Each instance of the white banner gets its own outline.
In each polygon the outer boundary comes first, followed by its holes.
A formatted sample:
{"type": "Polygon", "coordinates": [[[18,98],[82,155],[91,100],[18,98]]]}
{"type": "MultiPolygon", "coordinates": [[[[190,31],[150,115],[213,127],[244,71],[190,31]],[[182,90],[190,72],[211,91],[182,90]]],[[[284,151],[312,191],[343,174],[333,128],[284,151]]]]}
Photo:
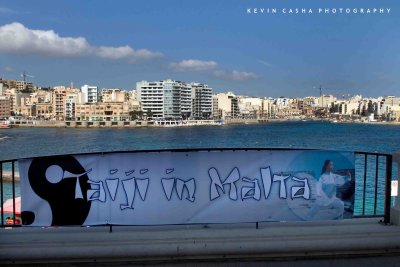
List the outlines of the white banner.
{"type": "Polygon", "coordinates": [[[187,152],[175,151],[120,153],[60,156],[19,160],[21,180],[22,214],[23,224],[36,226],[67,225],[96,225],[103,224],[126,225],[147,225],[209,223],[233,223],[267,221],[325,220],[349,218],[353,215],[354,192],[354,153],[311,150],[213,150],[187,152]]]}

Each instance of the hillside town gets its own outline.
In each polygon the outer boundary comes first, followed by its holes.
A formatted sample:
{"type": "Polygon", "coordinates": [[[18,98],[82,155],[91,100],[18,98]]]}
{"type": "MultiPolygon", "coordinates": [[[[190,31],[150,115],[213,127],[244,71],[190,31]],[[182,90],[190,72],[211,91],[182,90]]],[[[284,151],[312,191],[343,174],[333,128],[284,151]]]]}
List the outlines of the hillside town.
{"type": "Polygon", "coordinates": [[[320,96],[309,96],[301,98],[277,97],[258,97],[238,95],[230,91],[216,94],[207,84],[174,80],[148,81],[137,82],[135,88],[129,91],[113,88],[103,88],[93,85],[83,85],[78,87],[71,83],[67,86],[43,87],[35,86],[32,82],[4,79],[0,79],[0,120],[14,125],[28,123],[38,125],[53,122],[64,122],[68,126],[80,126],[82,121],[97,126],[108,125],[102,122],[114,122],[110,125],[120,125],[115,122],[144,121],[159,125],[167,125],[166,122],[173,122],[179,124],[186,121],[241,122],[260,122],[278,120],[321,120],[356,122],[400,122],[400,96],[385,96],[374,98],[365,98],[360,95],[336,97],[329,94],[323,94],[320,88],[320,96]]]}

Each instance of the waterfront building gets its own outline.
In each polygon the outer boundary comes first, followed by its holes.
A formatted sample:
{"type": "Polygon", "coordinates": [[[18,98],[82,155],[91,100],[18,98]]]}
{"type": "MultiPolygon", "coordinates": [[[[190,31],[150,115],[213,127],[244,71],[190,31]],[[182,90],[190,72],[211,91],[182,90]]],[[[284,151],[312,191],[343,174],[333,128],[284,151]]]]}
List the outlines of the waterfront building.
{"type": "Polygon", "coordinates": [[[53,107],[52,108],[53,114],[57,120],[65,120],[66,116],[66,106],[67,96],[71,94],[73,97],[69,98],[68,111],[69,116],[72,115],[72,102],[76,103],[80,103],[79,98],[79,90],[77,89],[66,88],[65,86],[58,86],[54,88],[52,100],[53,107]],[[76,99],[72,101],[72,98],[76,99]]]}
{"type": "Polygon", "coordinates": [[[30,104],[26,104],[28,105],[21,105],[17,107],[16,114],[20,115],[18,116],[28,117],[32,117],[36,116],[36,105],[30,104]]]}
{"type": "Polygon", "coordinates": [[[129,103],[125,102],[123,103],[108,103],[86,104],[77,104],[75,110],[75,120],[80,121],[129,121],[129,114],[130,108],[129,103]]]}
{"type": "Polygon", "coordinates": [[[5,90],[3,95],[9,98],[10,102],[11,114],[12,114],[16,112],[16,98],[17,92],[15,88],[11,88],[13,89],[7,89],[5,90]]]}
{"type": "Polygon", "coordinates": [[[298,100],[298,108],[301,112],[302,115],[308,118],[313,118],[318,107],[318,97],[308,96],[304,98],[298,100]]]}
{"type": "Polygon", "coordinates": [[[140,102],[142,107],[142,111],[150,115],[155,118],[164,118],[164,90],[162,81],[158,82],[153,82],[141,81],[136,84],[137,97],[140,102]]]}
{"type": "Polygon", "coordinates": [[[262,111],[263,100],[261,98],[251,97],[239,96],[238,98],[238,102],[239,114],[240,112],[242,118],[257,119],[261,117],[262,111]]]}
{"type": "MultiPolygon", "coordinates": [[[[208,119],[211,117],[212,113],[212,88],[208,87],[208,85],[207,84],[195,83],[191,83],[192,93],[192,101],[193,99],[192,112],[193,112],[192,117],[196,119],[208,119]]],[[[183,100],[187,101],[188,100],[184,97],[183,96],[183,100]]],[[[188,108],[187,112],[189,113],[190,111],[188,108]]]]}
{"type": "Polygon", "coordinates": [[[40,118],[50,118],[53,114],[53,107],[52,103],[46,102],[42,102],[44,103],[37,103],[36,106],[36,116],[40,118]]]}
{"type": "Polygon", "coordinates": [[[334,109],[337,110],[338,114],[343,115],[352,115],[356,114],[359,107],[359,103],[357,102],[347,101],[343,100],[341,101],[336,101],[334,105],[334,109]]]}
{"type": "Polygon", "coordinates": [[[96,86],[85,85],[81,87],[82,97],[82,103],[97,103],[98,101],[98,87],[96,86]]]}
{"type": "Polygon", "coordinates": [[[53,109],[53,114],[57,120],[64,120],[65,118],[65,107],[66,93],[66,88],[63,86],[56,86],[58,87],[54,87],[53,96],[53,106],[52,111],[53,109]]]}
{"type": "Polygon", "coordinates": [[[266,119],[271,118],[275,116],[274,112],[275,110],[274,99],[270,98],[266,98],[262,99],[261,113],[261,117],[262,119],[266,119]]]}
{"type": "Polygon", "coordinates": [[[74,120],[75,118],[76,105],[78,97],[78,94],[76,93],[70,93],[66,95],[65,104],[65,120],[74,120]]]}
{"type": "Polygon", "coordinates": [[[400,106],[396,106],[392,108],[393,120],[398,121],[396,122],[400,122],[400,106]]]}
{"type": "Polygon", "coordinates": [[[167,79],[169,80],[165,80],[152,82],[144,81],[139,82],[136,84],[137,98],[141,103],[142,111],[147,113],[151,117],[157,119],[178,119],[191,117],[192,111],[192,92],[191,85],[184,82],[167,79]]]}
{"type": "Polygon", "coordinates": [[[336,101],[336,97],[335,97],[332,95],[321,95],[318,100],[318,106],[321,108],[327,109],[332,106],[335,101],[336,101]]]}
{"type": "Polygon", "coordinates": [[[400,97],[390,96],[384,96],[382,100],[381,113],[385,115],[387,117],[389,117],[393,119],[396,117],[394,113],[398,110],[398,108],[400,105],[400,97]]]}
{"type": "Polygon", "coordinates": [[[220,93],[213,96],[213,115],[214,119],[223,119],[227,118],[227,119],[240,117],[239,116],[240,114],[238,104],[238,99],[236,95],[234,93],[230,92],[225,92],[227,93],[220,93]]]}
{"type": "Polygon", "coordinates": [[[0,116],[3,117],[7,117],[11,115],[11,102],[9,97],[5,96],[0,96],[0,116]]]}
{"type": "Polygon", "coordinates": [[[274,105],[275,104],[274,116],[281,118],[292,118],[299,117],[302,113],[302,112],[299,108],[299,104],[303,104],[296,99],[291,98],[291,99],[283,97],[278,97],[280,98],[275,99],[274,105]]]}

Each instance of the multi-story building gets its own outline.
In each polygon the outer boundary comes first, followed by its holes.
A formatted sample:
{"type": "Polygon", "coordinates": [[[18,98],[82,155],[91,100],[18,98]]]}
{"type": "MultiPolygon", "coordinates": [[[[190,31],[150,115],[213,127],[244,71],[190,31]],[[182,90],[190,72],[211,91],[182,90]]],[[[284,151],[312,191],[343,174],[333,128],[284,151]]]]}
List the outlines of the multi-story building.
{"type": "Polygon", "coordinates": [[[52,108],[53,114],[57,120],[65,120],[66,118],[67,108],[68,110],[68,115],[70,120],[73,116],[73,103],[80,103],[79,98],[79,90],[74,88],[73,89],[69,88],[67,88],[63,86],[54,87],[54,88],[52,100],[53,107],[52,108]],[[67,104],[67,96],[69,100],[68,105],[67,104]],[[72,97],[68,97],[70,95],[72,95],[72,97]]]}
{"type": "Polygon", "coordinates": [[[65,87],[63,86],[57,86],[59,87],[54,87],[53,96],[53,109],[52,107],[53,114],[57,120],[64,120],[65,118],[65,103],[67,92],[65,87]]]}
{"type": "Polygon", "coordinates": [[[73,120],[75,119],[76,103],[78,98],[78,94],[75,94],[71,93],[66,95],[65,104],[65,120],[73,120]]]}
{"type": "Polygon", "coordinates": [[[11,115],[11,102],[9,97],[5,96],[0,96],[0,117],[7,117],[11,115]]]}
{"type": "Polygon", "coordinates": [[[0,79],[0,96],[4,95],[3,94],[3,87],[4,89],[3,82],[2,84],[0,79]]]}
{"type": "Polygon", "coordinates": [[[10,101],[10,106],[11,112],[12,114],[16,112],[16,108],[17,108],[16,102],[17,92],[15,88],[11,88],[13,89],[7,89],[5,90],[3,95],[8,97],[10,101]]]}
{"type": "Polygon", "coordinates": [[[108,103],[86,104],[77,104],[75,110],[75,119],[78,121],[122,121],[129,120],[129,114],[130,108],[129,104],[125,102],[126,103],[108,103]]]}
{"type": "Polygon", "coordinates": [[[34,89],[33,88],[33,84],[31,82],[23,81],[16,81],[16,87],[17,91],[30,90],[34,89]]]}
{"type": "Polygon", "coordinates": [[[247,97],[241,96],[243,97],[238,97],[238,105],[239,111],[242,117],[245,118],[249,118],[254,119],[259,118],[261,117],[262,109],[262,104],[263,100],[261,98],[251,97],[247,97]]]}
{"type": "Polygon", "coordinates": [[[36,106],[36,116],[38,116],[40,118],[51,118],[49,117],[53,116],[53,107],[52,103],[46,103],[42,102],[44,103],[37,103],[36,106]]]}
{"type": "Polygon", "coordinates": [[[26,105],[22,105],[17,107],[17,109],[16,113],[20,116],[27,117],[31,117],[36,116],[36,105],[28,104],[26,105]]]}
{"type": "Polygon", "coordinates": [[[279,108],[284,108],[289,106],[289,99],[284,97],[280,97],[276,99],[275,102],[276,106],[279,108]]]}
{"type": "Polygon", "coordinates": [[[264,98],[263,100],[262,98],[261,114],[261,118],[264,119],[271,118],[275,116],[275,110],[274,99],[270,98],[264,98]]]}
{"type": "Polygon", "coordinates": [[[321,95],[318,101],[318,106],[326,109],[332,106],[332,104],[336,101],[336,97],[335,97],[332,95],[321,95]]]}
{"type": "Polygon", "coordinates": [[[150,114],[155,118],[164,118],[164,90],[163,81],[157,82],[153,82],[141,81],[136,84],[137,99],[141,104],[142,111],[148,114],[150,114]]]}
{"type": "Polygon", "coordinates": [[[192,94],[191,87],[189,84],[179,81],[167,80],[153,82],[141,81],[136,84],[137,96],[138,100],[141,102],[142,110],[156,119],[178,119],[184,117],[190,117],[192,112],[192,94]]]}
{"type": "Polygon", "coordinates": [[[128,99],[127,92],[123,91],[122,91],[119,89],[102,89],[101,94],[101,101],[105,103],[110,102],[126,102],[128,99]]]}
{"type": "Polygon", "coordinates": [[[195,83],[191,83],[192,93],[192,99],[193,103],[192,108],[192,117],[196,119],[208,119],[211,117],[212,113],[212,88],[208,87],[209,86],[205,84],[195,83]]]}
{"type": "Polygon", "coordinates": [[[1,80],[1,82],[3,85],[3,89],[16,89],[17,87],[17,80],[11,80],[3,79],[5,80],[1,80]]]}
{"type": "Polygon", "coordinates": [[[239,117],[240,113],[239,114],[238,99],[232,92],[228,92],[226,93],[220,93],[213,96],[213,118],[216,119],[235,118],[239,117]]]}
{"type": "Polygon", "coordinates": [[[81,87],[82,97],[82,103],[97,103],[98,101],[98,87],[96,86],[85,85],[81,87]]]}
{"type": "Polygon", "coordinates": [[[392,119],[398,122],[400,122],[400,106],[396,106],[392,108],[392,119]]]}

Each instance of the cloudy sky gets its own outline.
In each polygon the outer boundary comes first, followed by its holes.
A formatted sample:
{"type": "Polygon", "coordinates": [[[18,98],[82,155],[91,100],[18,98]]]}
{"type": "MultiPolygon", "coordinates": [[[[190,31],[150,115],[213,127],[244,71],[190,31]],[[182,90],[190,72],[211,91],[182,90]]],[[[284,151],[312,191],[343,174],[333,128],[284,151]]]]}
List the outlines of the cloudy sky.
{"type": "Polygon", "coordinates": [[[0,77],[8,79],[19,79],[23,71],[35,77],[29,79],[39,86],[69,85],[72,81],[76,86],[88,84],[111,88],[133,89],[137,81],[170,79],[208,83],[216,92],[231,90],[239,94],[258,96],[276,96],[299,97],[319,94],[318,88],[321,84],[326,93],[341,95],[360,93],[366,96],[400,95],[400,4],[398,0],[365,1],[347,0],[205,0],[199,1],[157,0],[62,1],[44,0],[28,1],[16,0],[10,1],[0,0],[0,77]],[[384,14],[372,13],[374,8],[384,8],[384,14]],[[307,10],[307,14],[295,14],[296,8],[307,10]],[[267,13],[268,9],[276,9],[277,14],[267,13]],[[366,13],[360,14],[362,8],[366,13]],[[369,7],[371,14],[366,12],[369,7]],[[289,14],[291,8],[294,14],[289,14]],[[329,14],[324,13],[329,8],[329,14]]]}

